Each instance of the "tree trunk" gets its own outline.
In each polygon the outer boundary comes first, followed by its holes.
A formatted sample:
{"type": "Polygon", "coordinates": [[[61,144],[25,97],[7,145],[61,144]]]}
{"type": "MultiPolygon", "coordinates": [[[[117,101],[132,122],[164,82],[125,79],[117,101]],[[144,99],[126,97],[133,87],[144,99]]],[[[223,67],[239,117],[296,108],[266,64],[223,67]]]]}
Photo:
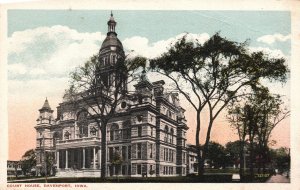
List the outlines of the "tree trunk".
{"type": "Polygon", "coordinates": [[[254,160],[254,151],[253,140],[254,139],[250,140],[250,164],[249,162],[250,170],[250,177],[251,181],[254,180],[254,168],[253,164],[254,160]]]}
{"type": "Polygon", "coordinates": [[[198,167],[197,165],[198,169],[198,175],[200,176],[204,174],[201,171],[201,164],[202,160],[201,155],[200,138],[200,133],[201,125],[200,120],[201,122],[200,117],[201,117],[200,115],[200,111],[197,111],[197,119],[196,123],[197,121],[196,132],[196,143],[197,153],[198,167]]]}
{"type": "Polygon", "coordinates": [[[207,148],[206,144],[205,144],[202,151],[202,155],[201,160],[199,164],[200,167],[199,171],[199,175],[202,176],[203,176],[204,172],[204,168],[205,160],[207,156],[207,148]]]}
{"type": "Polygon", "coordinates": [[[207,158],[208,147],[210,140],[210,135],[213,122],[212,118],[210,118],[210,121],[208,125],[208,129],[206,137],[206,139],[203,150],[202,155],[202,157],[200,167],[200,173],[198,174],[203,175],[204,173],[204,167],[206,156],[207,158]]]}
{"type": "Polygon", "coordinates": [[[241,180],[243,180],[245,172],[244,169],[245,164],[244,159],[244,142],[241,142],[240,140],[240,147],[239,151],[240,151],[239,155],[240,163],[239,174],[241,178],[241,180]]]}
{"type": "Polygon", "coordinates": [[[106,145],[107,141],[106,143],[106,122],[101,128],[101,179],[105,179],[106,177],[106,147],[107,149],[106,145]]]}

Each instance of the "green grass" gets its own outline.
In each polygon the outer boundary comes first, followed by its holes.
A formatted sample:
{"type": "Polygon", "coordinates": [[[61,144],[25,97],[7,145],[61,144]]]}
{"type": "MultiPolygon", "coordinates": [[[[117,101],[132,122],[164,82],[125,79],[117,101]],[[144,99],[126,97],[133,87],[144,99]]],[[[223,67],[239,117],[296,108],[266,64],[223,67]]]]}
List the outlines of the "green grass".
{"type": "MultiPolygon", "coordinates": [[[[194,177],[184,177],[186,176],[178,177],[150,177],[146,178],[134,177],[128,178],[120,177],[108,178],[104,180],[103,180],[99,178],[52,178],[48,179],[48,183],[211,183],[227,183],[231,182],[232,175],[230,174],[208,174],[210,175],[205,175],[200,178],[196,176],[194,177]]],[[[25,181],[24,181],[18,183],[44,183],[46,179],[37,179],[39,180],[25,181]]]]}
{"type": "MultiPolygon", "coordinates": [[[[139,177],[109,177],[104,180],[97,178],[52,178],[48,179],[48,183],[232,183],[232,173],[239,173],[239,169],[227,168],[225,169],[205,169],[205,173],[202,177],[194,176],[188,176],[166,177],[148,177],[143,178],[139,177]]],[[[268,174],[264,176],[259,175],[255,175],[254,181],[250,181],[249,171],[246,171],[246,177],[243,182],[248,182],[246,183],[252,182],[256,183],[256,182],[260,183],[264,182],[272,176],[268,174]]],[[[24,181],[20,183],[45,183],[44,177],[40,177],[40,179],[24,181]]],[[[27,177],[28,180],[33,177],[27,177]]]]}
{"type": "Polygon", "coordinates": [[[17,177],[13,176],[15,177],[7,177],[8,182],[10,180],[15,180],[28,179],[43,178],[45,177],[39,176],[21,176],[17,177]]]}

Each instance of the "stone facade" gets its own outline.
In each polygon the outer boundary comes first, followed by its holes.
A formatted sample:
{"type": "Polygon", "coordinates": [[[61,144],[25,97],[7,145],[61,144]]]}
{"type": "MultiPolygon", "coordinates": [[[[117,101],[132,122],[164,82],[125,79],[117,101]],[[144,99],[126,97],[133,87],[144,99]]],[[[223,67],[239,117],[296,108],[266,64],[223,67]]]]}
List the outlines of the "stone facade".
{"type": "MultiPolygon", "coordinates": [[[[110,120],[107,126],[107,141],[106,154],[107,176],[132,176],[137,177],[146,176],[150,177],[159,176],[185,176],[187,172],[187,162],[188,158],[186,146],[186,133],[188,129],[184,115],[185,110],[181,107],[177,93],[164,91],[164,81],[149,82],[144,71],[138,82],[134,85],[135,91],[129,95],[126,99],[120,100],[115,116],[110,120]],[[114,164],[114,159],[119,157],[119,164],[114,164]]],[[[35,127],[37,134],[37,144],[36,148],[37,160],[37,169],[41,171],[47,166],[45,155],[51,158],[56,169],[54,173],[58,176],[72,177],[91,176],[100,177],[101,165],[101,133],[96,124],[87,120],[87,114],[78,110],[73,110],[68,108],[69,104],[65,99],[57,108],[57,117],[54,119],[53,111],[50,107],[48,100],[46,99],[43,107],[39,110],[40,114],[35,127]]],[[[122,45],[115,32],[116,23],[112,15],[108,23],[108,30],[107,37],[102,44],[99,55],[99,59],[106,65],[112,65],[120,57],[124,57],[124,53],[122,45]]]]}

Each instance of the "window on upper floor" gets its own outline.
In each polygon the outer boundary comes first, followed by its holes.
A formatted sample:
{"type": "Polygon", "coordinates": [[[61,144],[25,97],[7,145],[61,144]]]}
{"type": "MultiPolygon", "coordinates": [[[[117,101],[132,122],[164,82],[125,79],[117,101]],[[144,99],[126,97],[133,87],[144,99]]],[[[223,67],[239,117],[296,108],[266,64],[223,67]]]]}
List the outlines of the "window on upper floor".
{"type": "Polygon", "coordinates": [[[140,124],[143,120],[143,115],[138,115],[137,118],[137,120],[140,124]]]}
{"type": "Polygon", "coordinates": [[[139,143],[137,145],[137,158],[140,159],[142,158],[142,145],[143,144],[139,143]]]}
{"type": "Polygon", "coordinates": [[[171,138],[170,139],[170,143],[172,143],[173,145],[174,141],[173,142],[174,135],[174,131],[172,127],[170,131],[171,138]]]}
{"type": "Polygon", "coordinates": [[[172,118],[172,113],[169,109],[167,112],[167,116],[171,118],[172,118]]]}
{"type": "Polygon", "coordinates": [[[110,129],[110,141],[113,141],[119,139],[119,137],[115,137],[119,135],[119,125],[115,123],[113,123],[110,129]]]}
{"type": "Polygon", "coordinates": [[[131,159],[131,145],[129,145],[128,148],[128,159],[131,159]]]}
{"type": "Polygon", "coordinates": [[[142,126],[139,126],[137,127],[138,131],[138,136],[141,137],[142,135],[142,126]]]}
{"type": "Polygon", "coordinates": [[[77,124],[79,131],[79,135],[77,135],[81,138],[82,137],[87,137],[88,135],[88,123],[87,119],[88,113],[85,111],[80,111],[77,115],[77,124]]]}
{"type": "Polygon", "coordinates": [[[151,132],[150,136],[153,137],[153,127],[150,127],[151,132]]]}
{"type": "Polygon", "coordinates": [[[130,139],[131,137],[131,125],[129,120],[127,120],[123,122],[123,134],[122,132],[123,136],[123,139],[130,139]]]}
{"type": "Polygon", "coordinates": [[[150,158],[153,158],[153,144],[150,144],[150,158]]]}
{"type": "Polygon", "coordinates": [[[71,135],[69,131],[66,131],[64,134],[64,136],[65,140],[69,140],[70,139],[70,135],[71,135]]]}
{"type": "Polygon", "coordinates": [[[126,159],[127,152],[126,151],[127,147],[126,146],[122,146],[122,160],[125,161],[126,159]]]}
{"type": "Polygon", "coordinates": [[[97,134],[97,129],[95,127],[91,127],[90,132],[90,136],[95,137],[97,134]]]}
{"type": "Polygon", "coordinates": [[[168,142],[169,136],[169,128],[166,124],[165,128],[164,133],[165,131],[165,136],[164,141],[167,142],[168,142]]]}

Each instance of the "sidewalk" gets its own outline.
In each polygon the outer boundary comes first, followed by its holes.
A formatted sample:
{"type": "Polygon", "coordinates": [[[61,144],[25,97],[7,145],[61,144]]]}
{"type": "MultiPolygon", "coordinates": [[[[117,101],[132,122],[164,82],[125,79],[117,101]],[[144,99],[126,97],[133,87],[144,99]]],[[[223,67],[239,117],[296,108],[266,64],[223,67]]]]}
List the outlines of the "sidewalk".
{"type": "Polygon", "coordinates": [[[290,178],[288,178],[285,176],[279,174],[272,176],[268,181],[267,179],[266,183],[290,183],[290,178]]]}

